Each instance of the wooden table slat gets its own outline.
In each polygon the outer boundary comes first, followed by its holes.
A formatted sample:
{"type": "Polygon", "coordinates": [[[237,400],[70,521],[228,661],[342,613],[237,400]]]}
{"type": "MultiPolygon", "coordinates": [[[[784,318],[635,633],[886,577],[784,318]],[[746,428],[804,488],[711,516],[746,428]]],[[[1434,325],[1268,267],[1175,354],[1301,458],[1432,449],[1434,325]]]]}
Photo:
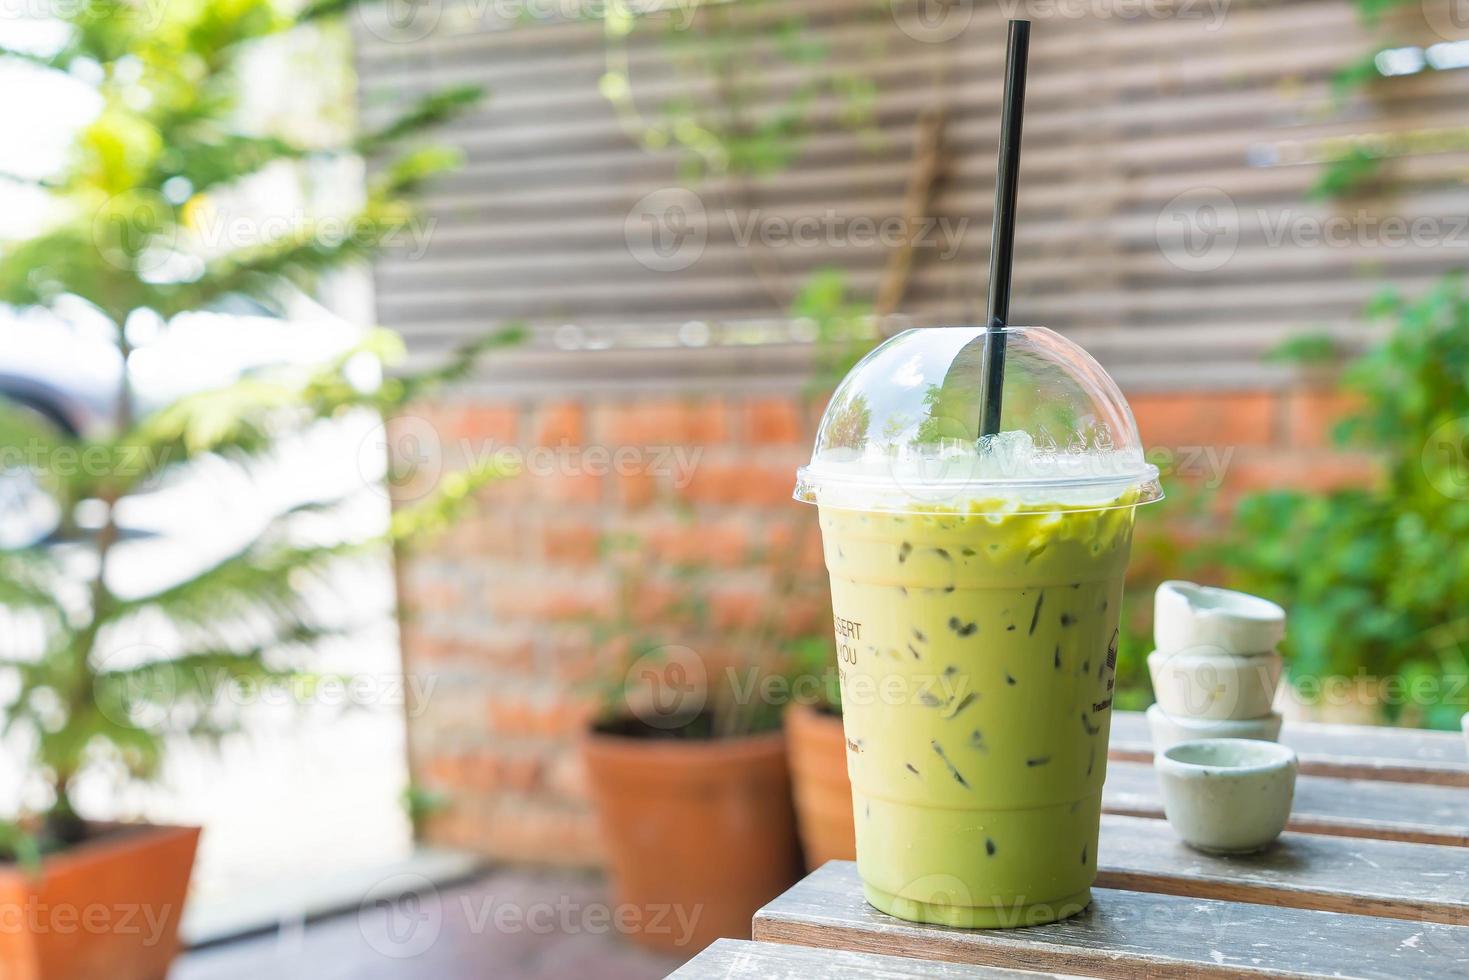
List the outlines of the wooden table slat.
{"type": "Polygon", "coordinates": [[[1287,833],[1271,848],[1259,854],[1227,857],[1204,854],[1183,844],[1164,821],[1108,814],[1103,817],[1098,852],[1098,884],[1107,887],[1287,907],[1322,910],[1469,926],[1469,857],[1457,848],[1389,841],[1287,833]]]}
{"type": "Polygon", "coordinates": [[[1069,980],[1076,976],[937,962],[889,956],[721,938],[671,975],[667,980],[1069,980]]]}
{"type": "MultiPolygon", "coordinates": [[[[1298,779],[1289,829],[1299,832],[1469,847],[1469,794],[1459,787],[1402,784],[1368,780],[1350,780],[1301,775],[1298,779]]],[[[1145,817],[1163,817],[1163,804],[1155,773],[1150,763],[1110,762],[1102,802],[1106,812],[1145,817]]]]}
{"type": "MultiPolygon", "coordinates": [[[[1387,727],[1285,722],[1279,741],[1295,749],[1300,758],[1301,773],[1318,776],[1469,787],[1469,751],[1461,734],[1387,727]]],[[[1109,754],[1114,760],[1150,762],[1154,751],[1144,713],[1117,711],[1113,715],[1109,754]]]]}
{"type": "Polygon", "coordinates": [[[1010,930],[966,930],[914,924],[877,912],[864,902],[854,863],[830,862],[760,911],[754,919],[754,938],[761,941],[927,959],[1114,978],[1350,978],[1388,980],[1462,977],[1469,957],[1469,927],[1099,888],[1089,909],[1070,919],[1044,926],[1010,930]]]}

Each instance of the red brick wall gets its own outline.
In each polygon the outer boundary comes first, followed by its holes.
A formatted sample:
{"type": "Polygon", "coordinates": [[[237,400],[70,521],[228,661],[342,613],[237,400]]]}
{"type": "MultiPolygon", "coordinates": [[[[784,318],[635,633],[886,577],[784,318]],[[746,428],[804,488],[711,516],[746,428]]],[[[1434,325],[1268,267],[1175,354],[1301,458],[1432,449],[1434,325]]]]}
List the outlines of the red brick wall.
{"type": "Polygon", "coordinates": [[[1312,385],[1285,391],[1144,392],[1128,395],[1145,444],[1168,476],[1165,460],[1172,459],[1180,478],[1217,483],[1219,507],[1227,508],[1242,492],[1276,486],[1321,489],[1361,482],[1371,477],[1371,459],[1332,447],[1331,428],[1352,405],[1350,397],[1328,387],[1312,385]],[[1201,450],[1213,450],[1212,458],[1201,450]]]}
{"type": "MultiPolygon", "coordinates": [[[[526,452],[526,473],[487,490],[479,512],[401,568],[405,663],[434,684],[425,702],[410,707],[411,765],[420,785],[450,800],[425,826],[428,840],[512,860],[597,864],[600,849],[574,750],[574,738],[591,711],[593,680],[619,652],[607,620],[626,614],[634,629],[670,623],[662,638],[716,657],[750,657],[749,636],[768,646],[784,636],[823,629],[828,611],[814,512],[790,500],[794,470],[808,456],[812,414],[796,397],[660,396],[489,403],[449,400],[419,407],[414,427],[435,432],[447,467],[512,446],[526,452]],[[620,581],[606,552],[609,536],[622,541],[646,573],[629,604],[616,600],[620,581]],[[774,594],[781,596],[772,630],[757,630],[774,594]]],[[[1287,392],[1135,393],[1130,398],[1146,443],[1193,480],[1221,479],[1225,502],[1243,489],[1280,484],[1319,487],[1368,478],[1371,462],[1327,449],[1327,431],[1347,402],[1330,390],[1306,388],[1287,392]]]]}

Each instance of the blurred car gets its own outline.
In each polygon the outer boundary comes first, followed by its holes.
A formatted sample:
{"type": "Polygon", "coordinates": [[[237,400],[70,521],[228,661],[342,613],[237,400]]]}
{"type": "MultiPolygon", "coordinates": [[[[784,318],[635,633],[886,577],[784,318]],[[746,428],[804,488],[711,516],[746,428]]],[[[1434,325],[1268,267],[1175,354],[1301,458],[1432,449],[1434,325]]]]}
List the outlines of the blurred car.
{"type": "MultiPolygon", "coordinates": [[[[226,386],[255,371],[283,366],[320,364],[349,350],[361,337],[360,329],[303,296],[292,297],[286,305],[274,309],[250,298],[235,296],[207,311],[180,315],[166,324],[129,323],[128,336],[132,349],[127,364],[132,413],[136,419],[190,394],[226,386]]],[[[111,324],[87,305],[48,310],[0,311],[0,396],[12,409],[66,437],[99,438],[112,432],[124,365],[111,324]]],[[[22,447],[5,447],[6,455],[0,459],[0,549],[32,545],[56,533],[65,516],[27,459],[22,447]]]]}

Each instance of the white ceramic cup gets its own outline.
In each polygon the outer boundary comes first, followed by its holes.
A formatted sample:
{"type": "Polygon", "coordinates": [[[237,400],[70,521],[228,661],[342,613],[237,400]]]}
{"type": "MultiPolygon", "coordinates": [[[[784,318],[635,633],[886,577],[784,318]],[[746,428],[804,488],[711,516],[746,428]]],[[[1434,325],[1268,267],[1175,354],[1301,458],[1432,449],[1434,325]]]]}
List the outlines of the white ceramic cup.
{"type": "Polygon", "coordinates": [[[1275,743],[1241,739],[1209,739],[1181,743],[1155,755],[1155,761],[1168,822],[1181,839],[1197,849],[1213,853],[1239,854],[1261,850],[1274,841],[1286,826],[1291,808],[1298,767],[1295,751],[1275,743]]]}
{"type": "Polygon", "coordinates": [[[1263,718],[1269,716],[1282,669],[1282,658],[1274,651],[1247,656],[1237,656],[1196,649],[1188,651],[1167,653],[1160,650],[1149,654],[1147,661],[1156,700],[1168,714],[1175,717],[1214,720],[1242,720],[1263,718]]]}
{"type": "Polygon", "coordinates": [[[1182,742],[1218,738],[1252,739],[1273,742],[1278,740],[1282,722],[1281,713],[1273,712],[1261,718],[1238,720],[1216,720],[1189,718],[1171,715],[1159,704],[1153,704],[1145,711],[1154,752],[1160,752],[1182,742]]]}
{"type": "Polygon", "coordinates": [[[1155,646],[1158,650],[1170,652],[1206,648],[1233,655],[1251,655],[1273,650],[1285,636],[1285,612],[1279,605],[1266,599],[1236,591],[1199,585],[1191,582],[1171,580],[1162,583],[1155,592],[1154,621],[1155,646]]]}

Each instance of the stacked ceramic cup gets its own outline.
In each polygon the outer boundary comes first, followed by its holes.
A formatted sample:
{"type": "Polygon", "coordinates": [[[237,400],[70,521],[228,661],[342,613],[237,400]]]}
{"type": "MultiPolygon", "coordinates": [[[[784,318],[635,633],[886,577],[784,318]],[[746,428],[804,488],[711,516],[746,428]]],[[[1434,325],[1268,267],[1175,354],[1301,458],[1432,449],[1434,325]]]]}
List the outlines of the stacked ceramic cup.
{"type": "Polygon", "coordinates": [[[1156,701],[1147,714],[1155,751],[1161,752],[1181,742],[1210,738],[1240,738],[1276,741],[1282,717],[1271,708],[1282,671],[1282,660],[1275,648],[1285,634],[1285,611],[1273,602],[1247,594],[1180,581],[1166,581],[1156,591],[1154,618],[1155,650],[1147,659],[1156,701]]]}

